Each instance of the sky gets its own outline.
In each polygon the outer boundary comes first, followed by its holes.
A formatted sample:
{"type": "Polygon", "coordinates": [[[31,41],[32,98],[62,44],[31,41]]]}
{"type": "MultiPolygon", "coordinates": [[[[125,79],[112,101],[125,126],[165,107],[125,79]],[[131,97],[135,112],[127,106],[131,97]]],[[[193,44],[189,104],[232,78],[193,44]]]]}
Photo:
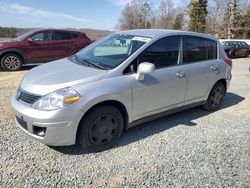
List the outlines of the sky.
{"type": "MultiPolygon", "coordinates": [[[[118,23],[123,7],[131,0],[44,0],[40,1],[34,0],[0,0],[0,26],[16,27],[20,27],[25,28],[25,27],[48,28],[88,28],[101,29],[114,30],[115,25],[118,23]]],[[[155,8],[159,6],[161,0],[150,0],[155,8]]],[[[182,2],[184,0],[176,0],[177,4],[182,2]]]]}

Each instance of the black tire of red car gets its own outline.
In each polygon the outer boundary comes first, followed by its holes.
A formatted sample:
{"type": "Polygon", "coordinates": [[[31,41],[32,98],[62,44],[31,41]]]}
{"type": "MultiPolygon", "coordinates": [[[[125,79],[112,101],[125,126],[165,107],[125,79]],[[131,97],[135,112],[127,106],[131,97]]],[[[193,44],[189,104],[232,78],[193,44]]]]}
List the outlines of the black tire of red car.
{"type": "Polygon", "coordinates": [[[4,70],[11,71],[17,71],[21,69],[23,64],[23,60],[22,60],[21,56],[17,55],[19,54],[11,53],[7,53],[9,54],[5,54],[1,59],[1,65],[4,70]]]}
{"type": "Polygon", "coordinates": [[[77,136],[77,142],[84,148],[91,152],[97,152],[105,150],[113,146],[119,139],[123,131],[124,124],[123,117],[121,113],[118,109],[113,106],[109,105],[104,105],[106,106],[100,106],[90,111],[82,121],[81,121],[77,136]]]}
{"type": "Polygon", "coordinates": [[[215,111],[219,109],[221,105],[223,98],[226,92],[226,88],[225,87],[221,82],[217,82],[213,87],[209,94],[208,98],[205,104],[202,106],[205,110],[210,111],[215,111]]]}

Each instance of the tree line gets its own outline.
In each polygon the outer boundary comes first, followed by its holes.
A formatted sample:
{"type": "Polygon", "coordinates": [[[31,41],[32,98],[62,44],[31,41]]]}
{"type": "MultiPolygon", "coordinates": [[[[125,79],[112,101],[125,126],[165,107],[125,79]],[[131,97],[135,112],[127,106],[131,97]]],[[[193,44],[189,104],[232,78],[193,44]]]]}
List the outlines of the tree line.
{"type": "Polygon", "coordinates": [[[23,28],[7,27],[0,27],[0,37],[3,38],[14,38],[20,35],[21,34],[22,34],[35,29],[36,28],[23,28]]]}
{"type": "Polygon", "coordinates": [[[154,8],[151,0],[133,0],[125,6],[122,12],[117,28],[121,30],[135,29],[152,28],[183,30],[205,33],[213,35],[219,38],[250,38],[250,3],[246,0],[208,0],[191,0],[187,3],[177,4],[172,0],[162,0],[158,8],[154,8]]]}
{"type": "Polygon", "coordinates": [[[0,27],[0,37],[8,38],[12,38],[16,37],[17,31],[17,29],[12,27],[0,27]]]}
{"type": "MultiPolygon", "coordinates": [[[[121,30],[135,29],[152,28],[172,29],[179,30],[185,30],[210,34],[220,38],[250,38],[250,4],[248,0],[189,0],[186,4],[184,0],[180,3],[176,4],[174,0],[162,0],[159,7],[155,8],[150,0],[133,0],[125,6],[122,12],[118,23],[115,27],[121,30]]],[[[0,37],[9,38],[13,38],[32,29],[33,28],[25,29],[10,27],[0,27],[0,37]]]]}

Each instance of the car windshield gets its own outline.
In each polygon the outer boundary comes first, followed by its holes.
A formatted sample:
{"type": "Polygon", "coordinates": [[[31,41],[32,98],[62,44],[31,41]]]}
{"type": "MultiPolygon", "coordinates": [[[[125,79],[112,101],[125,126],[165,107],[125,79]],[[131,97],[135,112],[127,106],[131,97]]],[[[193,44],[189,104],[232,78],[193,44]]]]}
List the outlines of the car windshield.
{"type": "Polygon", "coordinates": [[[108,69],[112,69],[118,66],[119,65],[141,47],[146,43],[150,41],[151,39],[147,37],[144,37],[132,35],[116,34],[114,34],[107,37],[96,42],[80,51],[76,54],[74,56],[76,59],[84,64],[90,64],[98,68],[108,69]]]}
{"type": "Polygon", "coordinates": [[[16,40],[20,41],[25,39],[35,31],[29,31],[31,32],[27,32],[18,36],[16,39],[16,40]]]}

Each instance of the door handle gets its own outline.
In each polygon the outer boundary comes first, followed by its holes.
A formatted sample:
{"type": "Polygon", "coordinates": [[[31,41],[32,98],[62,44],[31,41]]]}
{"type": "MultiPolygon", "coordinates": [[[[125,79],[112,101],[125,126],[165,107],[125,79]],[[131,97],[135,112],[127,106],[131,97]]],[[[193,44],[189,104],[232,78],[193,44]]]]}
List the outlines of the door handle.
{"type": "Polygon", "coordinates": [[[180,78],[184,78],[185,77],[185,73],[183,72],[178,72],[177,71],[176,76],[180,78]]]}
{"type": "Polygon", "coordinates": [[[211,66],[210,68],[215,71],[219,68],[216,66],[211,66]]]}

